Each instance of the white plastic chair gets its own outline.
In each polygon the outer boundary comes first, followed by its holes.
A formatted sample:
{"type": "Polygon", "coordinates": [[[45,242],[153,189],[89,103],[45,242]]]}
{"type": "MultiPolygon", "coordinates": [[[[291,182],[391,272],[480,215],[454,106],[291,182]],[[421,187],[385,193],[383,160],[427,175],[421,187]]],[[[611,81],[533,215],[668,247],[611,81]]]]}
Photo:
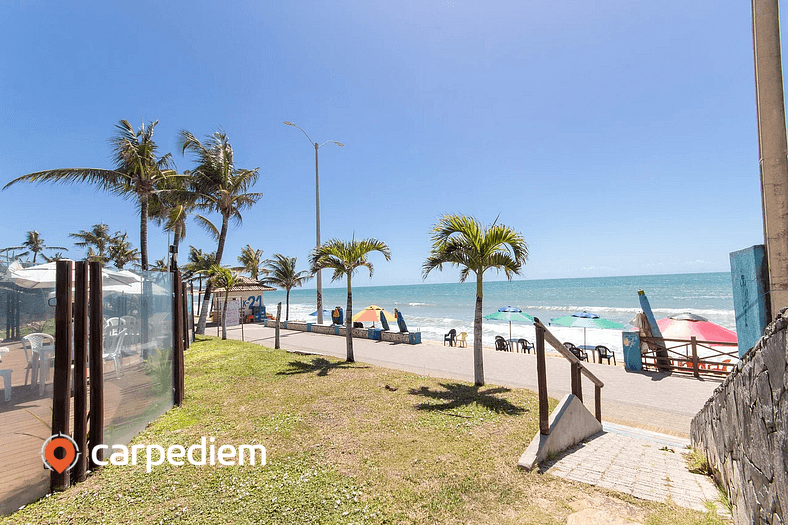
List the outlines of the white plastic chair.
{"type": "Polygon", "coordinates": [[[124,340],[126,336],[126,330],[122,329],[115,337],[115,339],[112,343],[112,350],[107,351],[106,347],[102,357],[106,361],[112,360],[115,366],[116,378],[121,377],[122,365],[122,357],[121,353],[124,340]]]}
{"type": "MultiPolygon", "coordinates": [[[[23,346],[29,367],[32,371],[32,383],[38,382],[41,393],[43,393],[45,380],[49,377],[50,366],[49,361],[54,355],[54,348],[55,340],[53,336],[45,333],[33,333],[22,337],[23,346]]],[[[27,369],[26,371],[25,385],[27,383],[27,369]]]]}

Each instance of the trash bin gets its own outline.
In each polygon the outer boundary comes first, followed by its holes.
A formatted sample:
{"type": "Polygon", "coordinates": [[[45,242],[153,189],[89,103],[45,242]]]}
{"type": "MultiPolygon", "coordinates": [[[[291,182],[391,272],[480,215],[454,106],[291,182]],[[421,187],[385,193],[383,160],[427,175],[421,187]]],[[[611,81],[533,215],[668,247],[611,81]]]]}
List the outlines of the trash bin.
{"type": "Polygon", "coordinates": [[[369,328],[368,331],[368,338],[374,340],[381,340],[381,334],[383,330],[378,328],[369,328]]]}

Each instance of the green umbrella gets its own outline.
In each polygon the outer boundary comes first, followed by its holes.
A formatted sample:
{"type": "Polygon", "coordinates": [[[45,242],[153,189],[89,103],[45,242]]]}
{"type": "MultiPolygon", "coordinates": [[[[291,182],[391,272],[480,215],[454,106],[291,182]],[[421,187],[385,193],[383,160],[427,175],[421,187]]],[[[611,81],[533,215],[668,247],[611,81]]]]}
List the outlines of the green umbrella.
{"type": "Polygon", "coordinates": [[[550,323],[557,325],[569,327],[584,327],[584,346],[586,346],[586,328],[614,329],[623,329],[624,325],[600,317],[596,314],[584,311],[568,316],[552,319],[550,323]]]}
{"type": "Polygon", "coordinates": [[[495,312],[484,317],[484,319],[493,320],[509,320],[510,338],[512,340],[511,329],[511,321],[528,322],[534,322],[534,317],[524,313],[521,309],[514,307],[508,306],[501,308],[495,312]]]}

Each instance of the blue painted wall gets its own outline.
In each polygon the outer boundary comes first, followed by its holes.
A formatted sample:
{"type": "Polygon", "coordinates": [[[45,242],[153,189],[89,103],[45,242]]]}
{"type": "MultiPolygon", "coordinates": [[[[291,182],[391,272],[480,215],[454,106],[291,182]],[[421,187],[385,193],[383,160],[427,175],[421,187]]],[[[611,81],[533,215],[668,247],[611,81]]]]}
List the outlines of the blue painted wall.
{"type": "Polygon", "coordinates": [[[768,277],[767,264],[764,245],[756,245],[730,254],[732,283],[738,345],[740,358],[757,343],[769,321],[768,286],[768,277]]]}

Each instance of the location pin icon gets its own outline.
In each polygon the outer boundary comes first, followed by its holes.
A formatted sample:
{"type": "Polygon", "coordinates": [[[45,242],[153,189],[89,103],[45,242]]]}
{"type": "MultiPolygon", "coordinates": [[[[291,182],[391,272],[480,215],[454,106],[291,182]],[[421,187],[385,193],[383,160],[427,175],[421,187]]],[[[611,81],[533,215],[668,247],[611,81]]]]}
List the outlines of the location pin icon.
{"type": "Polygon", "coordinates": [[[45,458],[51,468],[61,474],[71,465],[76,455],[76,451],[72,442],[68,439],[62,437],[58,437],[51,440],[47,445],[44,452],[45,458]],[[64,450],[65,454],[63,458],[59,459],[55,456],[55,451],[61,448],[64,450]]]}

